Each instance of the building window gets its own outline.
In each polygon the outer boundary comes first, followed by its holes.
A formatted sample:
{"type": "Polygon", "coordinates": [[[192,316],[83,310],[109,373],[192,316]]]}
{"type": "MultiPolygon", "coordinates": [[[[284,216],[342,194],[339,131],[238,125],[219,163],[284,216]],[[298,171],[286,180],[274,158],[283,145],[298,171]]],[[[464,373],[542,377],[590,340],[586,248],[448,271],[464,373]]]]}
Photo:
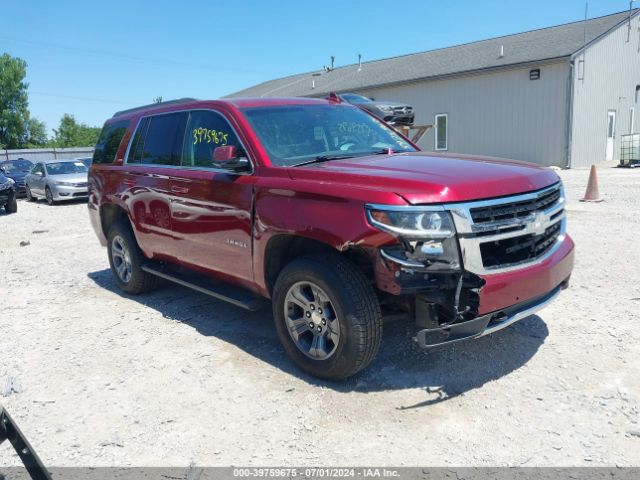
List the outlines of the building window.
{"type": "Polygon", "coordinates": [[[448,114],[437,114],[435,117],[435,150],[439,150],[441,151],[448,150],[448,114]]]}

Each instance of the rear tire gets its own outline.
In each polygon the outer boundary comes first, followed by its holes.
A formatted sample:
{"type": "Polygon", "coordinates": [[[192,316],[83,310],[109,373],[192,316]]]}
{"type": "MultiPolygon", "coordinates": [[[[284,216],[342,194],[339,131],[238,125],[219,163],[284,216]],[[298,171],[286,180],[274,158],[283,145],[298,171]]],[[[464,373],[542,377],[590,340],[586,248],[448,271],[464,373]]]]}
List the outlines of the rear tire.
{"type": "Polygon", "coordinates": [[[5,212],[8,214],[12,214],[17,212],[17,200],[15,194],[11,196],[10,197],[5,206],[5,212]]]}
{"type": "Polygon", "coordinates": [[[111,269],[116,285],[125,292],[131,294],[139,294],[151,291],[157,287],[160,281],[159,277],[148,273],[142,270],[142,266],[145,258],[137,243],[130,226],[127,222],[120,221],[113,224],[110,229],[108,235],[108,256],[111,269]]]}
{"type": "Polygon", "coordinates": [[[362,272],[349,261],[335,254],[300,257],[285,267],[278,277],[273,293],[273,314],[277,333],[287,353],[300,369],[317,377],[334,380],[340,380],[352,376],[370,364],[379,349],[382,335],[382,318],[378,299],[372,287],[362,272]],[[319,305],[322,309],[318,316],[319,305]],[[324,336],[324,341],[317,338],[324,336]]]}

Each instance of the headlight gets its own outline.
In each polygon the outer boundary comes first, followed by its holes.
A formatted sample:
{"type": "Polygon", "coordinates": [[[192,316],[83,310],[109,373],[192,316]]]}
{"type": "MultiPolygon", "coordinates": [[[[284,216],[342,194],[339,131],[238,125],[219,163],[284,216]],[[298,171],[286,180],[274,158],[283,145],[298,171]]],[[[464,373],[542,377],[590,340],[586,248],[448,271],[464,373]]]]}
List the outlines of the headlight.
{"type": "Polygon", "coordinates": [[[453,221],[449,212],[442,210],[415,209],[408,207],[388,207],[376,205],[367,205],[366,210],[368,221],[373,227],[387,232],[401,239],[401,244],[382,248],[381,252],[384,257],[399,264],[404,267],[415,268],[427,268],[431,270],[459,270],[461,266],[457,241],[453,221]]]}
{"type": "Polygon", "coordinates": [[[57,185],[64,186],[72,186],[75,184],[71,182],[58,181],[53,182],[57,185]]]}
{"type": "Polygon", "coordinates": [[[11,188],[14,184],[15,183],[13,179],[9,178],[8,178],[6,182],[0,184],[0,190],[5,190],[11,188]]]}
{"type": "Polygon", "coordinates": [[[367,206],[367,214],[369,222],[372,226],[398,236],[420,239],[424,238],[431,239],[442,239],[449,238],[455,235],[455,231],[451,217],[449,213],[445,211],[418,210],[404,211],[400,208],[385,209],[384,207],[374,206],[367,206]]]}
{"type": "Polygon", "coordinates": [[[388,105],[377,105],[377,108],[382,111],[386,113],[390,113],[393,112],[393,107],[392,107],[388,105]]]}

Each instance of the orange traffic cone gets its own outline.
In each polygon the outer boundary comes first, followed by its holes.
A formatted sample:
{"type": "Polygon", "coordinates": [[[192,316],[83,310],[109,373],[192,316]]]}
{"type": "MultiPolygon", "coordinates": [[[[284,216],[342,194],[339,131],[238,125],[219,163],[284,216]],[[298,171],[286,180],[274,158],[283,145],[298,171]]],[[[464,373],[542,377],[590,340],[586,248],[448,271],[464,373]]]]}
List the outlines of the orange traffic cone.
{"type": "Polygon", "coordinates": [[[591,168],[586,191],[584,197],[579,201],[586,202],[600,202],[604,200],[600,196],[599,192],[597,176],[596,166],[592,164],[591,168]]]}

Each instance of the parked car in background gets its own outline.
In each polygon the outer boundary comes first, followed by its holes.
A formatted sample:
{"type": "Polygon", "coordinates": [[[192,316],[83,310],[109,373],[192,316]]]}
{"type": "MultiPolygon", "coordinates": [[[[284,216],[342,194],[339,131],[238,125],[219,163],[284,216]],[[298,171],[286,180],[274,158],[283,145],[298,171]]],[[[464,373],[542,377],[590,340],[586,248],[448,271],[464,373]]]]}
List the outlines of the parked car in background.
{"type": "Polygon", "coordinates": [[[26,190],[24,180],[25,177],[34,165],[30,160],[19,158],[19,159],[0,162],[0,168],[5,176],[14,180],[17,198],[26,196],[26,190]]]}
{"type": "Polygon", "coordinates": [[[14,180],[6,176],[0,172],[0,208],[4,207],[6,213],[13,213],[17,212],[17,206],[15,184],[14,180]]]}
{"type": "Polygon", "coordinates": [[[85,157],[83,158],[77,158],[74,160],[80,161],[89,169],[92,163],[93,157],[85,157]]]}
{"type": "Polygon", "coordinates": [[[415,117],[413,107],[402,103],[383,101],[376,101],[361,95],[353,93],[344,93],[337,96],[344,101],[355,105],[370,112],[390,124],[403,125],[413,125],[415,117]]]}
{"type": "Polygon", "coordinates": [[[59,201],[70,200],[88,197],[87,186],[88,169],[82,161],[70,159],[68,160],[57,160],[41,161],[36,164],[25,178],[26,195],[28,201],[33,201],[40,197],[46,198],[48,204],[52,205],[59,201]]]}

